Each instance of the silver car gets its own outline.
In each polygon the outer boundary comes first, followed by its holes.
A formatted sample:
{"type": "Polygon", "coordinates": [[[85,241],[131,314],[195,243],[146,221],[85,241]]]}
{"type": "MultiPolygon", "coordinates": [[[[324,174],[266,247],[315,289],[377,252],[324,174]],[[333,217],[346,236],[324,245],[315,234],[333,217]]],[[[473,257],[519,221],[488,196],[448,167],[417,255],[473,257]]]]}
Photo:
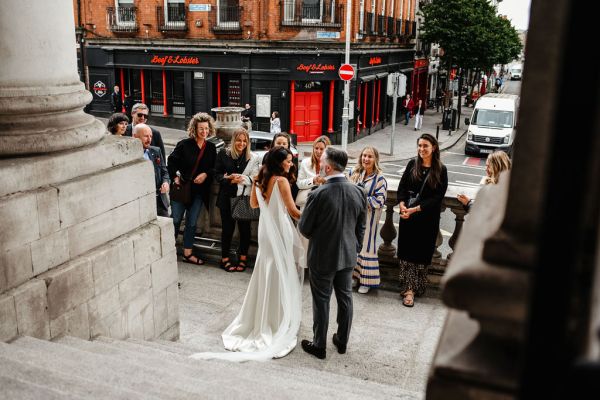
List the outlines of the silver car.
{"type": "MultiPolygon", "coordinates": [[[[255,130],[249,132],[250,141],[252,151],[257,154],[262,158],[270,148],[273,138],[275,134],[270,132],[262,131],[253,131],[255,130]]],[[[215,144],[218,153],[222,147],[223,148],[225,144],[223,140],[215,136],[213,136],[207,139],[215,144]]],[[[292,142],[291,146],[291,150],[295,166],[298,167],[299,157],[298,151],[295,145],[292,142]]]]}

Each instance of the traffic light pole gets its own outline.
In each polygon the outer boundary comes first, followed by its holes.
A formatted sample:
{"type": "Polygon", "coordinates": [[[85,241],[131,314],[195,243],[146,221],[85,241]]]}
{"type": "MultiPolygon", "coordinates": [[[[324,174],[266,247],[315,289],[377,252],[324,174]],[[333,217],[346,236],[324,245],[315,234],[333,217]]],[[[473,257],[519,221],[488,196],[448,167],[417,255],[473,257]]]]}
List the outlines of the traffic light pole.
{"type": "MultiPolygon", "coordinates": [[[[343,114],[342,115],[342,148],[345,152],[347,148],[348,138],[349,112],[349,99],[350,81],[346,80],[344,86],[343,114]]],[[[350,44],[351,26],[352,0],[347,0],[346,11],[346,22],[345,45],[345,64],[350,64],[350,44]]]]}

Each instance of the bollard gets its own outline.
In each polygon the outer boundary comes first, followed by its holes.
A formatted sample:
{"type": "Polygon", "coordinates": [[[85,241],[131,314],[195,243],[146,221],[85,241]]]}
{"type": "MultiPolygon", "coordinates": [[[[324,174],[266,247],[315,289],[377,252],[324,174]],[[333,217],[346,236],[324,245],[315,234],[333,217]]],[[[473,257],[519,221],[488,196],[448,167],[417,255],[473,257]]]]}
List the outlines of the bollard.
{"type": "Polygon", "coordinates": [[[436,128],[436,140],[439,140],[439,133],[440,129],[439,124],[436,128]]]}
{"type": "Polygon", "coordinates": [[[451,128],[449,128],[448,131],[448,136],[451,136],[452,132],[451,128]]]}

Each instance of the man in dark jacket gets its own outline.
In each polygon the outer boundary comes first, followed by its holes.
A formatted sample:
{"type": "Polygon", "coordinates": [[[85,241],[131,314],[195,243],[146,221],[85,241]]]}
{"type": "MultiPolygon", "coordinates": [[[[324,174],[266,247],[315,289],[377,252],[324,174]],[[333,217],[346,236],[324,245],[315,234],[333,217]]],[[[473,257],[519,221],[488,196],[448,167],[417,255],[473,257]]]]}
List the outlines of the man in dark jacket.
{"type": "Polygon", "coordinates": [[[337,321],[338,325],[337,333],[333,335],[333,342],[340,354],[345,353],[349,337],[353,313],[352,294],[352,273],[356,264],[357,256],[361,249],[365,230],[367,203],[366,196],[360,188],[347,180],[343,173],[347,164],[348,156],[344,151],[328,146],[321,159],[321,165],[325,172],[327,182],[309,194],[307,202],[299,222],[299,230],[309,240],[308,255],[308,265],[310,272],[310,284],[313,301],[313,341],[304,340],[300,343],[304,351],[320,359],[326,358],[326,340],[329,318],[329,305],[332,289],[335,290],[338,307],[337,321]]]}
{"type": "Polygon", "coordinates": [[[116,85],[115,84],[113,93],[111,95],[111,104],[113,111],[113,113],[118,113],[122,112],[123,105],[122,100],[121,94],[119,88],[120,87],[116,85]]]}
{"type": "MultiPolygon", "coordinates": [[[[141,123],[146,124],[148,120],[149,116],[149,110],[147,106],[143,103],[137,103],[132,107],[131,116],[131,124],[128,125],[125,132],[125,136],[132,136],[132,131],[134,126],[141,123]]],[[[166,160],[166,155],[163,141],[161,135],[159,131],[151,127],[152,133],[152,137],[151,146],[160,148],[163,160],[166,160]]]]}
{"type": "Polygon", "coordinates": [[[156,193],[157,215],[165,217],[169,216],[168,210],[169,204],[167,196],[169,189],[170,181],[168,171],[164,159],[161,155],[160,149],[156,147],[150,146],[152,138],[152,130],[147,124],[137,124],[133,130],[133,136],[141,141],[144,149],[144,158],[152,162],[154,170],[156,193]]]}

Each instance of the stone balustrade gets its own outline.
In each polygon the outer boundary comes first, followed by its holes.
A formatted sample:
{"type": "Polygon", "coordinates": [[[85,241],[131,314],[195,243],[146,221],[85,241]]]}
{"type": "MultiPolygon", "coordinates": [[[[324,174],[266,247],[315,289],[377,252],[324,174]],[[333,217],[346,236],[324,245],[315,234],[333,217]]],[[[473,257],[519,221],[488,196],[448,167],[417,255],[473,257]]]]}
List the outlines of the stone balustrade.
{"type": "MultiPolygon", "coordinates": [[[[398,220],[398,203],[396,189],[388,190],[385,212],[385,221],[381,227],[380,235],[383,240],[379,247],[378,252],[380,263],[380,272],[382,280],[381,286],[388,290],[399,290],[398,272],[398,264],[396,256],[397,247],[397,231],[398,223],[393,221],[395,215],[398,220]]],[[[444,236],[439,231],[434,255],[428,278],[431,286],[438,287],[454,250],[467,213],[456,197],[460,192],[474,199],[478,189],[449,185],[442,206],[442,213],[449,209],[455,217],[455,224],[452,233],[447,242],[451,252],[445,256],[438,250],[444,242],[444,236]]],[[[221,223],[218,209],[215,204],[219,186],[214,184],[211,199],[211,209],[210,216],[205,210],[201,215],[197,225],[198,233],[206,242],[201,251],[218,252],[220,256],[220,250],[214,245],[220,241],[221,223]]],[[[253,243],[257,245],[257,224],[253,223],[252,237],[253,243]]],[[[397,187],[399,181],[389,180],[388,187],[393,188],[397,187]]],[[[251,256],[256,250],[256,246],[251,246],[250,250],[251,256]]],[[[236,249],[232,245],[232,250],[236,249]]]]}

